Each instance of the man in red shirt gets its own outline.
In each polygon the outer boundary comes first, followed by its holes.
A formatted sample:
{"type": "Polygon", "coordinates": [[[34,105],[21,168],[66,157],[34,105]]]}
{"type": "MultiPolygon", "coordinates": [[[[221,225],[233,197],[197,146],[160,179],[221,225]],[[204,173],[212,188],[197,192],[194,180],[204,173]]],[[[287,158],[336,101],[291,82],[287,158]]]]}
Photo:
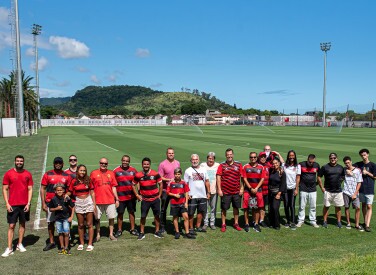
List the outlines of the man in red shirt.
{"type": "Polygon", "coordinates": [[[70,181],[70,176],[63,171],[63,167],[64,163],[62,157],[55,157],[53,163],[54,169],[48,171],[43,175],[41,183],[40,193],[42,204],[42,208],[47,214],[47,218],[49,238],[49,243],[47,243],[43,251],[47,251],[56,247],[54,240],[55,215],[54,212],[50,212],[47,205],[55,195],[54,186],[58,183],[63,183],[67,188],[70,181]]]}
{"type": "Polygon", "coordinates": [[[117,218],[118,226],[118,230],[115,234],[116,239],[122,235],[123,216],[126,208],[129,214],[130,228],[130,234],[138,237],[138,232],[135,228],[135,222],[136,200],[136,195],[133,189],[133,181],[135,174],[136,176],[137,171],[134,167],[130,166],[130,156],[124,155],[121,160],[121,165],[114,169],[114,173],[118,184],[116,188],[119,199],[119,206],[117,209],[118,216],[117,218]]]}
{"type": "Polygon", "coordinates": [[[226,231],[226,213],[232,203],[234,219],[234,223],[233,227],[238,231],[242,230],[238,223],[239,213],[239,209],[241,206],[241,197],[244,191],[243,187],[240,183],[243,173],[243,168],[241,163],[233,160],[233,150],[230,148],[226,150],[226,161],[221,163],[218,168],[216,176],[217,178],[217,184],[218,194],[221,198],[221,214],[222,224],[221,231],[224,232],[226,231]]]}
{"type": "Polygon", "coordinates": [[[139,184],[139,195],[137,195],[137,199],[141,202],[141,209],[140,232],[137,240],[141,240],[145,238],[145,232],[144,230],[147,216],[150,208],[152,209],[154,217],[155,227],[155,232],[154,236],[158,238],[163,238],[163,234],[159,231],[160,227],[160,215],[161,209],[160,200],[162,193],[162,179],[158,172],[151,169],[151,162],[150,158],[145,157],[142,161],[142,165],[143,171],[137,173],[134,178],[133,183],[135,189],[135,185],[139,184]]]}
{"type": "Polygon", "coordinates": [[[92,183],[94,187],[94,191],[97,209],[96,214],[96,241],[98,242],[100,239],[100,223],[101,215],[105,212],[107,217],[109,221],[109,239],[115,241],[118,239],[113,235],[114,225],[114,219],[116,216],[116,208],[119,207],[119,200],[116,188],[117,184],[115,175],[113,171],[107,169],[108,165],[108,158],[101,158],[99,164],[100,164],[100,168],[91,172],[90,177],[92,183]]]}
{"type": "Polygon", "coordinates": [[[250,157],[250,162],[243,167],[244,194],[243,199],[243,204],[245,224],[244,231],[248,232],[250,227],[249,224],[249,219],[248,217],[249,209],[252,209],[253,227],[256,232],[262,232],[259,225],[260,215],[260,210],[264,205],[262,189],[262,185],[265,177],[265,171],[263,166],[257,163],[257,152],[250,152],[249,159],[250,157]]]}
{"type": "Polygon", "coordinates": [[[15,158],[15,168],[10,169],[4,174],[2,191],[7,210],[7,220],[9,225],[8,230],[8,246],[2,256],[3,258],[13,254],[12,241],[13,241],[14,231],[18,219],[19,221],[19,236],[17,248],[21,253],[26,251],[22,243],[25,231],[25,224],[30,218],[30,205],[32,197],[33,180],[30,172],[23,168],[24,166],[24,157],[18,154],[15,158]]]}

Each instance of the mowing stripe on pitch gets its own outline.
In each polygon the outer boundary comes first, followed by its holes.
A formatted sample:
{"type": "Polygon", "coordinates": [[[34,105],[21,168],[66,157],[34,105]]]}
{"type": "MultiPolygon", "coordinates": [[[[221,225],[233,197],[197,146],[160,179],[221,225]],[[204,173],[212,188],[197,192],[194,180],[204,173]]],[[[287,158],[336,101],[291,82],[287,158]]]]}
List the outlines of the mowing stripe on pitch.
{"type": "Polygon", "coordinates": [[[117,152],[120,151],[109,146],[104,144],[97,141],[95,142],[110,149],[117,152]]]}

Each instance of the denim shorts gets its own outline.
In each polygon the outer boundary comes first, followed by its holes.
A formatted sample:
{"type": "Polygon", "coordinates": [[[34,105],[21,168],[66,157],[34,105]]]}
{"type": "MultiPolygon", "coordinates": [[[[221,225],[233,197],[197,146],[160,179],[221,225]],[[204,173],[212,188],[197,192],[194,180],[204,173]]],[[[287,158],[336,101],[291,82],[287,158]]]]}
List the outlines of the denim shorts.
{"type": "Polygon", "coordinates": [[[360,202],[370,205],[374,204],[373,203],[374,195],[370,194],[367,194],[359,193],[359,196],[360,202]]]}
{"type": "Polygon", "coordinates": [[[69,233],[70,229],[70,225],[69,224],[68,219],[63,219],[65,220],[57,220],[55,221],[56,229],[58,234],[67,233],[69,233]]]}

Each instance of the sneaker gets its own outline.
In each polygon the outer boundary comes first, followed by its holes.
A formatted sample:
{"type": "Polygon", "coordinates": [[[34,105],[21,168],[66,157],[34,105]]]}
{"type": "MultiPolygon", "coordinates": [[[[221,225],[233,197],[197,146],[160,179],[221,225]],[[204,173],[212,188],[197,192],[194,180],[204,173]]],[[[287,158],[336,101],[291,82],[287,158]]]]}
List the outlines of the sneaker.
{"type": "Polygon", "coordinates": [[[114,235],[110,234],[112,235],[109,235],[109,239],[112,241],[117,241],[117,239],[114,235]]]}
{"type": "Polygon", "coordinates": [[[4,258],[14,254],[13,249],[9,249],[8,246],[5,251],[1,256],[4,257],[4,258]]]}
{"type": "Polygon", "coordinates": [[[226,232],[226,226],[224,223],[221,227],[221,232],[226,232]]]}
{"type": "Polygon", "coordinates": [[[72,255],[70,250],[65,250],[65,255],[71,256],[72,255]]]}
{"type": "Polygon", "coordinates": [[[64,255],[65,254],[65,250],[63,249],[59,249],[58,252],[59,255],[64,255]]]}
{"type": "Polygon", "coordinates": [[[178,239],[180,238],[180,233],[179,232],[175,232],[175,237],[173,238],[178,239]]]}
{"type": "Polygon", "coordinates": [[[242,229],[239,225],[239,223],[238,225],[237,223],[233,225],[233,228],[238,231],[242,231],[242,229]]]}
{"type": "Polygon", "coordinates": [[[319,226],[316,222],[312,222],[311,225],[315,228],[319,228],[319,226]]]}
{"type": "Polygon", "coordinates": [[[265,228],[269,227],[268,226],[265,221],[260,221],[260,223],[261,227],[265,228]]]}
{"type": "Polygon", "coordinates": [[[351,224],[350,223],[346,225],[346,229],[351,229],[351,224]]]}
{"type": "Polygon", "coordinates": [[[139,241],[144,239],[145,238],[145,234],[144,233],[140,233],[138,236],[137,240],[139,240],[139,241]]]}
{"type": "Polygon", "coordinates": [[[166,232],[164,226],[163,225],[159,231],[159,232],[163,234],[164,233],[166,232]]]}
{"type": "Polygon", "coordinates": [[[43,249],[43,251],[48,251],[52,249],[56,248],[56,247],[55,243],[48,243],[43,249]]]}
{"type": "Polygon", "coordinates": [[[261,232],[261,228],[260,228],[259,224],[254,224],[253,229],[257,232],[261,232]]]}
{"type": "Polygon", "coordinates": [[[286,228],[290,228],[290,223],[287,223],[283,226],[286,228]]]}
{"type": "Polygon", "coordinates": [[[326,221],[324,221],[322,225],[323,228],[328,228],[328,225],[326,221]]]}
{"type": "Polygon", "coordinates": [[[296,227],[300,228],[304,223],[305,222],[298,222],[296,225],[296,227]]]}
{"type": "Polygon", "coordinates": [[[189,229],[189,234],[193,235],[197,235],[197,233],[193,230],[195,229],[189,229]]]}
{"type": "Polygon", "coordinates": [[[365,229],[366,232],[371,232],[371,228],[366,226],[365,229]]]}
{"type": "Polygon", "coordinates": [[[291,231],[292,230],[296,230],[296,228],[297,228],[295,223],[291,223],[290,226],[291,231]]]}
{"type": "Polygon", "coordinates": [[[355,226],[355,230],[356,229],[361,232],[364,232],[364,228],[360,225],[359,226],[355,226]]]}
{"type": "Polygon", "coordinates": [[[139,232],[135,229],[131,230],[130,229],[130,234],[134,236],[138,236],[139,234],[139,232]]]}
{"type": "Polygon", "coordinates": [[[195,231],[203,233],[206,233],[206,231],[207,233],[206,228],[200,227],[196,228],[195,227],[195,231]]]}
{"type": "Polygon", "coordinates": [[[337,226],[338,228],[342,228],[342,226],[341,222],[337,222],[337,226]]]}
{"type": "Polygon", "coordinates": [[[244,229],[246,232],[249,232],[250,227],[249,224],[245,224],[244,229]]]}
{"type": "Polygon", "coordinates": [[[274,230],[280,230],[280,226],[277,226],[272,228],[276,229],[274,230]]]}
{"type": "Polygon", "coordinates": [[[214,225],[210,225],[210,227],[212,230],[216,230],[216,226],[214,225]]]}
{"type": "Polygon", "coordinates": [[[120,230],[118,230],[114,235],[115,238],[119,238],[122,234],[122,231],[120,230]]]}
{"type": "Polygon", "coordinates": [[[22,243],[19,243],[17,246],[16,250],[20,251],[21,252],[26,252],[27,250],[25,248],[22,243]]]}
{"type": "Polygon", "coordinates": [[[191,234],[192,233],[187,233],[189,234],[185,234],[184,237],[190,239],[196,239],[196,236],[191,234]]]}
{"type": "Polygon", "coordinates": [[[164,238],[164,237],[161,232],[162,231],[158,231],[154,233],[154,237],[159,238],[164,238]]]}
{"type": "Polygon", "coordinates": [[[208,225],[204,225],[203,227],[202,225],[202,229],[205,230],[202,232],[206,232],[206,231],[208,227],[208,225]]]}

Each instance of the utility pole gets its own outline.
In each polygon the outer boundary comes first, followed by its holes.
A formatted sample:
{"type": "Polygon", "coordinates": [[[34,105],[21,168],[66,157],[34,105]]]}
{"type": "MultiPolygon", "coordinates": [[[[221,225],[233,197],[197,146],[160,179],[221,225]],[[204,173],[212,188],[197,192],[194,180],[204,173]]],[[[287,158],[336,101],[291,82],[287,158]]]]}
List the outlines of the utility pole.
{"type": "Polygon", "coordinates": [[[327,51],[329,51],[331,47],[331,42],[327,42],[323,43],[320,43],[321,50],[324,52],[324,78],[323,97],[323,123],[322,127],[326,127],[326,65],[327,51]]]}
{"type": "Polygon", "coordinates": [[[371,117],[371,128],[373,128],[374,114],[374,102],[372,106],[371,117]]]}
{"type": "Polygon", "coordinates": [[[37,102],[38,106],[37,107],[37,128],[40,129],[41,127],[41,123],[40,104],[40,100],[39,83],[39,79],[38,60],[38,55],[37,40],[37,36],[41,34],[41,32],[42,26],[35,24],[33,24],[32,28],[32,32],[34,39],[34,43],[35,63],[35,74],[36,84],[37,102]]]}

